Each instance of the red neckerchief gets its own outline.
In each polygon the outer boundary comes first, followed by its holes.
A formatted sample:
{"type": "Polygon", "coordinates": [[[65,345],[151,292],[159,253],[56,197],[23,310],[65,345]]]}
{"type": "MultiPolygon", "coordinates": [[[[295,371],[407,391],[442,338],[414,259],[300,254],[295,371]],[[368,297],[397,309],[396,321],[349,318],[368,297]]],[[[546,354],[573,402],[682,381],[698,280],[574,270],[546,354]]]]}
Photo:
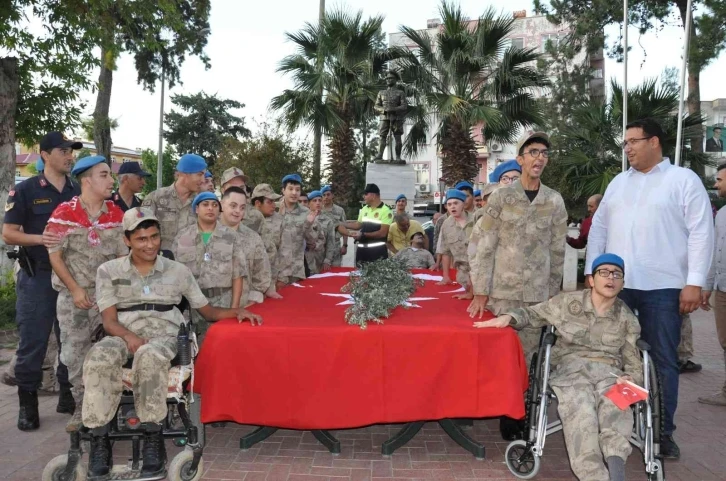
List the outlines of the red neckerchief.
{"type": "Polygon", "coordinates": [[[48,232],[54,233],[59,235],[63,238],[76,229],[88,229],[88,241],[91,246],[99,246],[101,242],[99,237],[97,231],[114,228],[122,226],[123,212],[116,204],[109,200],[105,201],[107,212],[103,212],[95,222],[91,223],[88,214],[82,206],[79,197],[77,196],[68,201],[61,204],[55,209],[49,220],[46,228],[48,232]]]}

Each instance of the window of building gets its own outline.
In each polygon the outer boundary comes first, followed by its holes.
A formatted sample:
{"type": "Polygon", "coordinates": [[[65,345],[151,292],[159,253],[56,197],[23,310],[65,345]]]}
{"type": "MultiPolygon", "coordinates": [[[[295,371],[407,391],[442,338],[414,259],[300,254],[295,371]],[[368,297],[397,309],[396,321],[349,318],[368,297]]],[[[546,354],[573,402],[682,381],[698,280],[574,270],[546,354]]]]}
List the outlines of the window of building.
{"type": "Polygon", "coordinates": [[[413,163],[414,169],[416,176],[415,184],[430,184],[430,162],[420,162],[418,163],[413,163]]]}
{"type": "Polygon", "coordinates": [[[511,41],[511,46],[520,49],[524,48],[524,38],[519,37],[521,38],[512,38],[511,41]]]}
{"type": "Polygon", "coordinates": [[[597,69],[596,68],[593,72],[593,78],[598,79],[602,79],[603,77],[603,69],[601,68],[597,69]]]}
{"type": "Polygon", "coordinates": [[[544,52],[546,51],[546,47],[548,42],[552,43],[553,47],[557,47],[563,42],[565,38],[565,34],[560,33],[558,34],[546,34],[542,35],[541,47],[541,51],[544,52]]]}
{"type": "Polygon", "coordinates": [[[21,176],[21,172],[20,169],[16,169],[15,174],[16,177],[20,177],[21,176]]]}

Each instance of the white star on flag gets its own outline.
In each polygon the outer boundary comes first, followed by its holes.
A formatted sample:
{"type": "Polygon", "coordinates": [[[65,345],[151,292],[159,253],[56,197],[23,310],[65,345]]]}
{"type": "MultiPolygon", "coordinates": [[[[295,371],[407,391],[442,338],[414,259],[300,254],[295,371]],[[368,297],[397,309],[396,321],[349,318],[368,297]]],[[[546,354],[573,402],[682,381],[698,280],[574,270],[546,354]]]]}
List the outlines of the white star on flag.
{"type": "MultiPolygon", "coordinates": [[[[347,299],[335,305],[353,305],[354,303],[353,297],[349,294],[325,293],[321,293],[322,296],[337,297],[347,299]]],[[[414,307],[419,308],[422,307],[412,302],[415,302],[433,300],[438,299],[433,297],[412,297],[406,300],[403,305],[406,307],[414,307]]]]}

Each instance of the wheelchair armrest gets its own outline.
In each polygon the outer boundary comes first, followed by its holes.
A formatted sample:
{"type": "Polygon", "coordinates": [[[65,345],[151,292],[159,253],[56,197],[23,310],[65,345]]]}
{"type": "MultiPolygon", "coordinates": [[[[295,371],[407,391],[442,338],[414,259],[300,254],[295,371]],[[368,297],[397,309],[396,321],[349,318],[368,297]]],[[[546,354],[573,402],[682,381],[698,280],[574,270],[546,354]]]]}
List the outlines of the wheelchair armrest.
{"type": "Polygon", "coordinates": [[[639,350],[644,351],[650,351],[650,345],[645,341],[641,338],[636,341],[636,346],[639,350]]]}

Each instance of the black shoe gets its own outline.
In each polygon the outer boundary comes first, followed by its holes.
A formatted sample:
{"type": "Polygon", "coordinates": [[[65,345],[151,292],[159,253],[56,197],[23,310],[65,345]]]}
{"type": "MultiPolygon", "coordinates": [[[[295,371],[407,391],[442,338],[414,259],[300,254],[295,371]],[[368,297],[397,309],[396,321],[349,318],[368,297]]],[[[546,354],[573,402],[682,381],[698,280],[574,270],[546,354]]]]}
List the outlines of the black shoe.
{"type": "Polygon", "coordinates": [[[56,411],[57,413],[61,413],[73,415],[75,411],[76,405],[72,394],[69,388],[64,388],[62,387],[59,395],[59,399],[57,404],[56,411]]]}
{"type": "Polygon", "coordinates": [[[680,450],[678,446],[673,439],[672,435],[663,435],[661,439],[660,448],[660,454],[662,458],[667,459],[671,459],[676,460],[680,458],[680,450]]]}
{"type": "Polygon", "coordinates": [[[688,361],[678,363],[679,369],[679,374],[689,373],[693,373],[698,372],[702,370],[702,365],[695,363],[690,360],[686,360],[688,361]]]}
{"type": "Polygon", "coordinates": [[[88,476],[89,480],[100,479],[104,479],[110,472],[113,463],[110,439],[107,434],[102,436],[91,436],[88,470],[88,476]]]}
{"type": "Polygon", "coordinates": [[[160,474],[165,471],[166,457],[166,453],[164,441],[161,430],[157,432],[146,432],[142,453],[142,463],[141,476],[152,476],[160,474]]]}
{"type": "Polygon", "coordinates": [[[500,417],[500,433],[503,439],[507,441],[512,441],[525,438],[524,437],[523,433],[524,429],[524,420],[517,420],[504,416],[500,417]]]}
{"type": "Polygon", "coordinates": [[[22,431],[31,431],[39,428],[39,423],[38,400],[37,391],[26,391],[19,388],[18,390],[19,404],[19,409],[17,425],[18,429],[22,431]]]}

